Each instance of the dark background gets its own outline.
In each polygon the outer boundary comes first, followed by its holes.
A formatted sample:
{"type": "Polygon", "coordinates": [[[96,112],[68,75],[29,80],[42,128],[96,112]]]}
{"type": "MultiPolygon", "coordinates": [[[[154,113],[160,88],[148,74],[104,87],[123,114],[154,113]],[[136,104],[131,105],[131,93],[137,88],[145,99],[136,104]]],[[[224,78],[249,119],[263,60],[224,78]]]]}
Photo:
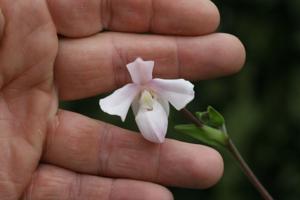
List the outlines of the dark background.
{"type": "MultiPolygon", "coordinates": [[[[277,199],[299,200],[300,196],[300,64],[300,0],[214,0],[215,4],[219,7],[221,15],[221,24],[219,31],[233,34],[240,38],[246,48],[247,54],[247,60],[244,68],[238,74],[228,77],[196,83],[196,99],[188,106],[192,110],[204,110],[208,105],[212,105],[224,114],[226,120],[229,133],[245,158],[256,174],[273,196],[277,199]]],[[[194,190],[174,188],[170,188],[174,195],[176,200],[194,200],[198,199],[229,200],[247,200],[260,199],[259,195],[252,187],[233,160],[226,152],[221,149],[224,158],[225,166],[224,176],[218,184],[211,189],[203,190],[194,190]]],[[[62,103],[63,107],[98,119],[105,120],[123,127],[132,129],[136,128],[131,114],[123,125],[118,118],[108,116],[99,110],[98,105],[99,96],[88,99],[74,102],[62,103]]],[[[175,123],[181,123],[183,119],[173,116],[177,113],[172,109],[168,137],[195,142],[192,140],[174,132],[172,128],[175,123]]]]}

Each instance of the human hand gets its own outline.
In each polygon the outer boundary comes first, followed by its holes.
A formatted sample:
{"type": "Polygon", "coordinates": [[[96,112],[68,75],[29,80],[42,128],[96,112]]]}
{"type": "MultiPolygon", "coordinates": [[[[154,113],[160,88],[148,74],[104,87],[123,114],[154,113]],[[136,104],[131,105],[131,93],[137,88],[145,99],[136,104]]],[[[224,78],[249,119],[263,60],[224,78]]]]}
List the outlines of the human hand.
{"type": "Polygon", "coordinates": [[[215,6],[208,0],[159,0],[155,1],[113,0],[108,1],[100,0],[83,1],[77,0],[48,0],[48,2],[37,0],[0,0],[0,5],[5,23],[0,20],[0,36],[3,29],[0,50],[0,199],[6,200],[11,199],[117,199],[172,199],[170,192],[161,185],[195,188],[209,187],[218,181],[223,171],[223,163],[219,153],[208,147],[169,140],[160,145],[147,142],[138,134],[71,112],[58,109],[58,101],[79,99],[110,91],[128,82],[129,78],[125,65],[139,56],[145,59],[155,60],[156,65],[154,73],[156,77],[167,78],[181,77],[194,80],[205,79],[232,73],[240,69],[244,61],[245,54],[242,44],[234,37],[224,34],[208,34],[215,30],[219,22],[219,15],[215,6]],[[58,40],[57,33],[65,37],[58,40]],[[135,34],[149,31],[149,34],[135,34]]]}

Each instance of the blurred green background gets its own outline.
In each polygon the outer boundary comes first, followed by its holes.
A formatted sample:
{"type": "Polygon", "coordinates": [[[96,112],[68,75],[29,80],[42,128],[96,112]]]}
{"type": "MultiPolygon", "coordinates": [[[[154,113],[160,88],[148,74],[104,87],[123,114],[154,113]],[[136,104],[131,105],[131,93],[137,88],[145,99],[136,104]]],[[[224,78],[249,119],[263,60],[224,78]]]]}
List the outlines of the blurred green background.
{"type": "MultiPolygon", "coordinates": [[[[219,31],[233,34],[239,37],[246,47],[247,59],[244,69],[239,73],[233,76],[206,81],[202,81],[196,84],[196,99],[188,106],[192,110],[204,110],[208,105],[212,105],[224,114],[229,132],[243,155],[256,174],[273,196],[277,199],[299,200],[300,196],[300,58],[300,0],[229,0],[225,1],[215,0],[215,4],[219,7],[221,15],[221,24],[219,31]]],[[[259,195],[253,188],[227,153],[221,150],[225,163],[224,176],[218,184],[211,189],[203,190],[195,190],[175,188],[170,188],[174,195],[176,200],[194,200],[202,199],[225,200],[247,200],[260,199],[259,195]]],[[[134,120],[131,113],[123,125],[117,117],[110,117],[99,110],[98,105],[99,96],[81,101],[62,103],[62,107],[130,129],[135,129],[134,120]]],[[[174,132],[172,128],[175,123],[182,123],[182,119],[174,116],[174,109],[171,113],[168,137],[195,142],[192,140],[174,132]]]]}

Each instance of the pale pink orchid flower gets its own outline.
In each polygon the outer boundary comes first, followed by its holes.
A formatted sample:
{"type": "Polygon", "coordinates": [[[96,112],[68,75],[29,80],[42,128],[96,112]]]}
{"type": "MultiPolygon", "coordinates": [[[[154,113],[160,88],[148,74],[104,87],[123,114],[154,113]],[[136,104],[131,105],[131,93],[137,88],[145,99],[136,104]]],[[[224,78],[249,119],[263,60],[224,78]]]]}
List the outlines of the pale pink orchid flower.
{"type": "Polygon", "coordinates": [[[139,129],[144,138],[155,143],[163,143],[167,132],[169,109],[169,103],[179,110],[185,107],[194,97],[194,85],[188,81],[181,79],[173,79],[167,80],[165,79],[153,78],[152,75],[154,65],[154,61],[144,61],[140,58],[138,58],[133,62],[126,65],[131,77],[132,82],[116,90],[110,95],[105,98],[99,100],[100,108],[107,113],[113,115],[117,115],[121,117],[122,121],[124,121],[128,112],[130,105],[134,113],[136,122],[139,129]]]}

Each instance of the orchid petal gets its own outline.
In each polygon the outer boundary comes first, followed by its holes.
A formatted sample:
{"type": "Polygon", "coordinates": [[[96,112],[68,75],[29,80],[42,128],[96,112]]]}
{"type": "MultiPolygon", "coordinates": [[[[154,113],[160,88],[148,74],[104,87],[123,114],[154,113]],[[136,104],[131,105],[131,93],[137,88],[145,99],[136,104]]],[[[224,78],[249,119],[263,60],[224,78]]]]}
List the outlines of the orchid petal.
{"type": "Polygon", "coordinates": [[[137,96],[132,102],[131,107],[134,114],[136,116],[139,110],[140,105],[139,104],[139,97],[137,96]]]}
{"type": "Polygon", "coordinates": [[[138,85],[134,84],[128,84],[122,87],[117,90],[116,90],[110,95],[105,98],[101,99],[100,98],[99,104],[101,109],[105,112],[112,115],[117,115],[121,117],[122,121],[125,121],[126,116],[128,112],[130,106],[132,102],[140,91],[140,89],[138,85]]]}
{"type": "Polygon", "coordinates": [[[134,62],[127,64],[127,68],[130,74],[131,78],[133,82],[134,83],[142,85],[145,84],[151,80],[152,80],[152,73],[154,65],[154,61],[145,61],[140,58],[137,58],[134,62]]]}
{"type": "Polygon", "coordinates": [[[141,107],[138,112],[135,118],[138,127],[141,133],[144,137],[146,139],[152,142],[158,143],[162,143],[164,142],[167,131],[168,123],[168,118],[164,109],[162,105],[156,101],[155,101],[153,105],[153,109],[152,110],[148,110],[141,107]]]}
{"type": "Polygon", "coordinates": [[[162,106],[164,109],[167,115],[168,116],[169,116],[169,112],[170,108],[169,110],[169,104],[168,100],[158,97],[157,100],[162,106]]]}
{"type": "Polygon", "coordinates": [[[167,80],[161,79],[155,78],[157,79],[153,79],[149,84],[149,87],[157,94],[163,99],[165,99],[169,101],[177,110],[179,110],[185,107],[189,102],[193,100],[194,96],[194,85],[188,81],[187,81],[183,79],[167,80]]]}

